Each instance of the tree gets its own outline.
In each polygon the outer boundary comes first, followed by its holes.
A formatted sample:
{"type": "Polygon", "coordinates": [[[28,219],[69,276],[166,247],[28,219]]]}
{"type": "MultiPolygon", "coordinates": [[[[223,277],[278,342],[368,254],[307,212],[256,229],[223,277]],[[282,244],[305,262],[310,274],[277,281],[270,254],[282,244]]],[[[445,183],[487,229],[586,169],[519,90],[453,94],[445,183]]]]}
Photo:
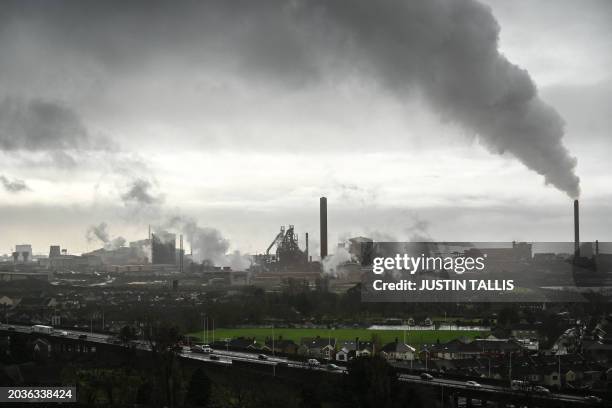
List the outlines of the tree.
{"type": "Polygon", "coordinates": [[[371,407],[391,407],[393,398],[392,392],[396,378],[392,369],[383,358],[376,356],[369,358],[357,358],[351,361],[348,366],[348,373],[345,384],[345,390],[352,401],[350,405],[358,407],[370,408],[371,407]]]}
{"type": "Polygon", "coordinates": [[[505,307],[500,310],[498,317],[498,326],[507,327],[520,321],[520,317],[517,309],[514,305],[509,307],[505,307]]]}
{"type": "Polygon", "coordinates": [[[158,400],[160,405],[164,402],[171,408],[176,405],[177,395],[182,381],[177,356],[181,350],[176,346],[180,338],[180,333],[177,327],[173,325],[165,323],[159,323],[149,326],[145,331],[152,356],[152,361],[154,365],[154,390],[160,394],[158,400]]]}
{"type": "Polygon", "coordinates": [[[122,327],[119,334],[119,338],[124,345],[137,338],[136,333],[136,329],[131,326],[126,325],[122,327]]]}
{"type": "Polygon", "coordinates": [[[417,408],[423,406],[421,396],[413,388],[399,382],[396,371],[380,355],[367,358],[361,357],[352,360],[348,365],[348,375],[344,376],[343,386],[344,396],[341,402],[343,406],[366,408],[393,408],[406,407],[408,402],[410,407],[417,408]]]}
{"type": "Polygon", "coordinates": [[[206,407],[209,403],[211,395],[211,386],[212,384],[210,379],[202,368],[198,368],[193,373],[189,385],[187,395],[187,402],[189,406],[200,407],[206,407]]]}

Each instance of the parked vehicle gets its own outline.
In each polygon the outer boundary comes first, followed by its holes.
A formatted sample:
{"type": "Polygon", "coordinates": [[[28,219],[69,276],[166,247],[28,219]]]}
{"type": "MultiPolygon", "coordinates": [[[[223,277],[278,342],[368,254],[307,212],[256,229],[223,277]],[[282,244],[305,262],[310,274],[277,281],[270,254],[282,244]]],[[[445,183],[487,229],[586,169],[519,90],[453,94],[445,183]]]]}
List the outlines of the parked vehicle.
{"type": "Polygon", "coordinates": [[[541,386],[535,386],[534,389],[535,392],[545,394],[549,394],[551,393],[549,389],[545,387],[541,386]]]}
{"type": "Polygon", "coordinates": [[[326,368],[331,371],[342,371],[343,369],[339,366],[335,364],[331,363],[327,365],[326,368]]]}
{"type": "Polygon", "coordinates": [[[466,381],[466,383],[465,384],[471,387],[481,387],[481,384],[480,384],[475,381],[469,380],[471,381],[466,381]]]}
{"type": "Polygon", "coordinates": [[[69,332],[65,331],[61,331],[60,334],[60,336],[64,337],[69,335],[69,332]]]}
{"type": "Polygon", "coordinates": [[[268,358],[269,357],[264,354],[259,354],[258,357],[259,360],[267,360],[268,358]]]}
{"type": "Polygon", "coordinates": [[[425,373],[421,373],[420,376],[421,379],[424,380],[430,381],[434,379],[434,378],[431,374],[425,373]]]}

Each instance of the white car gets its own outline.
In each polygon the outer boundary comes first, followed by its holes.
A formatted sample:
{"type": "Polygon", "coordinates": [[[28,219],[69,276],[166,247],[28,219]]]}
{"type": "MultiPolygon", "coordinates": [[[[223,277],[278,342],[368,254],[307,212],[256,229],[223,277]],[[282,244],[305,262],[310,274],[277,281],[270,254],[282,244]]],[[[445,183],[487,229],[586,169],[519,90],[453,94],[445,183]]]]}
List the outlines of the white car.
{"type": "Polygon", "coordinates": [[[481,387],[481,384],[480,384],[475,381],[469,380],[471,381],[467,381],[465,384],[471,387],[481,387]]]}
{"type": "Polygon", "coordinates": [[[319,366],[320,364],[320,362],[316,359],[311,359],[313,358],[309,359],[308,359],[307,363],[309,364],[307,365],[314,366],[319,366]]]}

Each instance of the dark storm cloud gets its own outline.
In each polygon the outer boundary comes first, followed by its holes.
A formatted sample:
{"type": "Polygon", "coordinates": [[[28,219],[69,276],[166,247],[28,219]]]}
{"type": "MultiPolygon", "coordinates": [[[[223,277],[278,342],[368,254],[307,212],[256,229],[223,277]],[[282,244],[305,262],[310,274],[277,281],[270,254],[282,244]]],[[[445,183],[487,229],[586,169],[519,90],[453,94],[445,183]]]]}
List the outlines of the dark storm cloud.
{"type": "Polygon", "coordinates": [[[68,59],[76,55],[84,59],[93,58],[103,67],[115,73],[145,69],[164,58],[199,65],[211,64],[226,69],[248,71],[251,77],[264,76],[270,78],[281,77],[301,83],[316,72],[307,44],[308,39],[290,16],[294,8],[289,2],[270,0],[255,2],[244,0],[233,1],[217,0],[172,2],[151,0],[123,2],[115,1],[58,1],[53,3],[33,1],[3,3],[0,7],[5,10],[0,13],[7,21],[6,33],[17,35],[19,24],[36,33],[36,40],[68,59]]]}
{"type": "Polygon", "coordinates": [[[6,191],[13,193],[17,193],[29,190],[29,188],[26,183],[22,180],[16,179],[11,180],[4,175],[0,175],[0,182],[6,191]]]}
{"type": "Polygon", "coordinates": [[[11,98],[7,97],[0,104],[0,149],[7,151],[17,150],[36,151],[57,151],[75,149],[103,149],[109,147],[109,142],[103,138],[96,138],[90,135],[80,118],[71,108],[59,102],[39,99],[26,100],[19,98],[11,98]]]}
{"type": "Polygon", "coordinates": [[[414,92],[423,96],[444,119],[455,123],[476,134],[480,142],[494,153],[512,155],[551,184],[573,197],[579,196],[579,180],[575,173],[576,160],[563,145],[564,122],[557,112],[540,99],[535,85],[527,72],[508,61],[498,50],[499,27],[489,8],[472,0],[424,0],[402,1],[387,0],[287,1],[208,1],[192,2],[85,2],[16,2],[3,4],[2,19],[7,19],[6,32],[11,34],[15,24],[21,23],[39,35],[42,43],[66,56],[79,55],[86,59],[94,58],[104,68],[119,75],[144,69],[160,60],[217,68],[218,72],[231,71],[246,81],[256,82],[261,79],[287,86],[301,85],[356,72],[385,86],[401,99],[414,92]]]}
{"type": "Polygon", "coordinates": [[[105,137],[91,135],[76,112],[66,105],[60,102],[41,99],[27,99],[11,97],[6,97],[0,103],[0,151],[11,153],[45,152],[54,165],[60,168],[67,168],[74,167],[77,163],[79,152],[91,150],[111,150],[115,148],[114,143],[105,137]]]}

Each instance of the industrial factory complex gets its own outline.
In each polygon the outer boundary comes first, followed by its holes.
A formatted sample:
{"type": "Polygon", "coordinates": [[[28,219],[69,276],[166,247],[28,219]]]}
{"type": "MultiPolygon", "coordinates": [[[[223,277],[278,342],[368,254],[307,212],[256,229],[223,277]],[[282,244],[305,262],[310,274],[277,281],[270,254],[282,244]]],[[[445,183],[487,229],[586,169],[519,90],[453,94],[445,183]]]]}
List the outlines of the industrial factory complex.
{"type": "MultiPolygon", "coordinates": [[[[194,263],[192,251],[185,251],[187,243],[183,234],[165,231],[149,232],[147,238],[114,248],[105,247],[78,255],[73,254],[59,245],[50,245],[48,255],[34,255],[30,244],[16,245],[12,254],[0,257],[0,278],[4,281],[27,279],[37,279],[60,282],[65,279],[74,280],[75,275],[79,276],[84,284],[111,284],[133,279],[140,281],[150,278],[157,283],[163,279],[168,285],[225,286],[252,284],[270,289],[277,288],[291,281],[303,282],[312,287],[327,285],[328,276],[321,261],[328,256],[327,241],[327,199],[323,196],[320,200],[320,254],[312,255],[309,248],[309,232],[297,232],[294,225],[281,226],[267,248],[260,253],[247,256],[250,266],[240,270],[232,269],[229,265],[217,264],[205,258],[201,263],[194,263]]],[[[348,240],[346,251],[358,254],[355,246],[367,238],[360,238],[348,240]]],[[[344,274],[343,284],[358,283],[358,274],[344,274]]],[[[345,261],[340,267],[346,270],[359,269],[358,263],[345,261]]]]}
{"type": "MultiPolygon", "coordinates": [[[[4,255],[0,260],[0,280],[5,281],[36,279],[60,283],[64,281],[86,285],[106,285],[127,284],[131,282],[164,284],[175,289],[180,286],[195,287],[221,287],[241,285],[253,285],[269,290],[277,290],[290,284],[300,283],[312,288],[323,288],[327,290],[344,291],[361,282],[362,275],[369,265],[372,252],[376,246],[373,240],[366,237],[354,237],[338,244],[335,250],[345,254],[334,261],[334,254],[328,254],[328,234],[327,197],[321,197],[319,202],[320,218],[320,252],[313,257],[309,243],[309,232],[298,232],[294,225],[281,226],[266,248],[259,253],[247,256],[248,266],[238,269],[206,259],[201,262],[194,262],[192,251],[185,250],[189,244],[183,234],[165,231],[149,232],[147,238],[114,248],[105,247],[76,256],[58,245],[50,245],[48,255],[35,255],[30,244],[17,244],[11,255],[4,255]]],[[[546,261],[568,263],[580,266],[585,270],[595,270],[593,276],[606,276],[612,267],[612,255],[600,249],[600,242],[580,242],[579,227],[579,205],[577,199],[574,203],[574,233],[573,250],[534,253],[532,244],[514,242],[511,247],[488,249],[490,259],[527,261],[541,264],[546,261]]]]}

